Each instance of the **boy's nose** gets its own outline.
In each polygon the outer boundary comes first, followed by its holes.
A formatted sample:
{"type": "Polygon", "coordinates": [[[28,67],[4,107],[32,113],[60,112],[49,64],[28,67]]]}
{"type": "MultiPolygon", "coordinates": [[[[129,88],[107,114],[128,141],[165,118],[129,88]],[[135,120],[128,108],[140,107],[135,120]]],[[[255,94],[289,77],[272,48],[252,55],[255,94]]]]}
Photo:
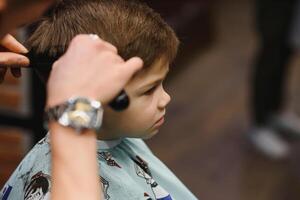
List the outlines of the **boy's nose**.
{"type": "Polygon", "coordinates": [[[161,98],[160,99],[159,104],[158,102],[158,107],[161,109],[163,109],[168,105],[171,100],[171,98],[169,94],[164,90],[163,89],[163,93],[161,98]]]}

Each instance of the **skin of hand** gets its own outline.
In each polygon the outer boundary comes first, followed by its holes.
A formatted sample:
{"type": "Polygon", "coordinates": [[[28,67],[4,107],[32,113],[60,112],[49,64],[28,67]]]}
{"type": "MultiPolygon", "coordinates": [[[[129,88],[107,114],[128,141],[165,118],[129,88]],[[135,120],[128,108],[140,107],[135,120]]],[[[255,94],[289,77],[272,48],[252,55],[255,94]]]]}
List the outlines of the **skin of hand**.
{"type": "Polygon", "coordinates": [[[27,52],[26,48],[20,44],[17,40],[10,35],[4,35],[20,26],[31,22],[34,20],[44,12],[55,0],[0,0],[0,38],[2,38],[0,45],[0,83],[3,82],[5,74],[6,74],[7,68],[11,68],[12,74],[16,77],[21,77],[21,72],[20,67],[27,67],[30,61],[23,56],[17,54],[25,53],[27,52]]]}
{"type": "Polygon", "coordinates": [[[134,57],[126,61],[125,61],[118,55],[117,50],[114,46],[100,39],[94,39],[88,35],[77,35],[71,42],[68,50],[59,60],[54,63],[48,82],[48,97],[46,106],[51,107],[64,102],[70,98],[76,96],[88,97],[99,101],[103,104],[106,104],[116,96],[130,79],[132,75],[142,68],[143,62],[140,58],[134,57]]]}
{"type": "Polygon", "coordinates": [[[51,196],[51,200],[80,200],[84,199],[93,200],[103,200],[100,183],[97,156],[96,134],[92,130],[88,130],[79,135],[72,129],[64,127],[55,122],[51,122],[49,125],[50,130],[51,144],[52,171],[51,173],[52,177],[51,196]]]}
{"type": "MultiPolygon", "coordinates": [[[[116,48],[110,44],[100,39],[93,39],[87,35],[80,35],[75,37],[71,43],[67,52],[54,65],[48,83],[48,106],[53,106],[66,100],[73,96],[83,96],[99,100],[105,105],[116,96],[135,73],[142,68],[143,63],[140,58],[132,58],[127,61],[118,56],[116,48]]],[[[96,139],[95,131],[87,130],[79,135],[72,129],[64,127],[53,121],[49,124],[51,135],[52,169],[52,187],[51,196],[52,200],[68,199],[77,200],[85,199],[94,200],[98,200],[103,199],[99,178],[98,171],[96,139]]]]}
{"type": "Polygon", "coordinates": [[[21,54],[28,53],[27,49],[12,36],[8,34],[1,40],[0,45],[0,83],[3,82],[6,73],[8,68],[10,68],[10,70],[14,77],[19,77],[21,76],[21,72],[20,67],[27,67],[29,64],[29,59],[21,54]]]}

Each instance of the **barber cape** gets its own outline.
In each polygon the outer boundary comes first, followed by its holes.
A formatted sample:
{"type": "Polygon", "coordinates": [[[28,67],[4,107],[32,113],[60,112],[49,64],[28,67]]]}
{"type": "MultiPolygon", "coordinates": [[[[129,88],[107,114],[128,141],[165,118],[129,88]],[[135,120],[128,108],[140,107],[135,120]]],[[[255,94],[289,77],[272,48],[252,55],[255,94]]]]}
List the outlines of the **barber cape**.
{"type": "MultiPolygon", "coordinates": [[[[127,139],[112,141],[97,141],[97,152],[100,169],[99,180],[101,181],[103,192],[103,199],[108,200],[193,200],[197,199],[182,183],[149,149],[141,139],[127,139]]],[[[0,193],[0,200],[43,200],[50,199],[51,181],[51,154],[48,135],[37,144],[26,156],[14,172],[2,189],[0,193]]],[[[76,159],[76,154],[73,158],[76,159]]]]}

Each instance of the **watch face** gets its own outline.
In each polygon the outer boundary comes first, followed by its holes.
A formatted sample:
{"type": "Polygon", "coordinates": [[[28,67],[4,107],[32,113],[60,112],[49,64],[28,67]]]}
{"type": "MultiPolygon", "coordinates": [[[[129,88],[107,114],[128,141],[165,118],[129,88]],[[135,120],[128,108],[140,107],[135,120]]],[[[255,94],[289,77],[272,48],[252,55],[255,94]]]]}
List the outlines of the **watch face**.
{"type": "Polygon", "coordinates": [[[92,102],[87,99],[84,99],[78,98],[73,101],[72,102],[71,100],[69,105],[59,120],[61,123],[67,125],[65,126],[70,126],[76,129],[89,128],[95,128],[96,125],[99,124],[98,119],[99,121],[98,113],[100,105],[100,102],[98,106],[96,102],[92,102]]]}

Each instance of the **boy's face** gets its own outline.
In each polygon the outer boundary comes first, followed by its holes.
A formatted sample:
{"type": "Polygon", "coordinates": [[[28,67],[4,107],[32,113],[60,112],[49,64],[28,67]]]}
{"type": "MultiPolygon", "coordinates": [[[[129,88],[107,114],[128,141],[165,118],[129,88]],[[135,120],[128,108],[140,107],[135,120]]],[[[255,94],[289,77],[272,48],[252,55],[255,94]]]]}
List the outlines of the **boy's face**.
{"type": "Polygon", "coordinates": [[[164,89],[162,83],[168,73],[169,67],[169,63],[164,61],[164,59],[160,59],[149,68],[141,71],[126,85],[125,90],[130,99],[130,105],[124,112],[116,112],[108,107],[105,107],[102,129],[99,134],[99,139],[115,139],[125,137],[149,138],[156,134],[163,123],[167,105],[171,99],[164,89]]]}

